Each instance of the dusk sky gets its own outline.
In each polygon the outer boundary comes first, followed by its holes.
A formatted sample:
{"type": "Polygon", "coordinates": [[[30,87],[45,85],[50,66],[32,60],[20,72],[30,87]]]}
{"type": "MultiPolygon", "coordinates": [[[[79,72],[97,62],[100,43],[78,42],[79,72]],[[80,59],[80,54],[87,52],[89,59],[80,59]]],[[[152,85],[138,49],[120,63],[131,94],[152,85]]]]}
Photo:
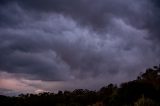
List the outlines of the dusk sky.
{"type": "Polygon", "coordinates": [[[21,93],[36,93],[44,91],[48,91],[55,92],[59,90],[71,90],[79,88],[95,90],[110,83],[118,84],[127,81],[135,79],[140,73],[145,71],[145,69],[160,63],[160,0],[0,0],[0,94],[9,95],[13,95],[21,93]]]}

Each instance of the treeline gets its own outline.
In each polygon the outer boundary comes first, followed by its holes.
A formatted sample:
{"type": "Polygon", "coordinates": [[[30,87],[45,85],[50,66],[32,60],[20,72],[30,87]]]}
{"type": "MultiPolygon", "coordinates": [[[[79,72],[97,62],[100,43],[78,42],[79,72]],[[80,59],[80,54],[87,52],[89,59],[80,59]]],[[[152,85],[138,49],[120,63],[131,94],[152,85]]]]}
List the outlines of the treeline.
{"type": "Polygon", "coordinates": [[[57,93],[53,93],[47,92],[36,94],[21,94],[17,97],[10,97],[1,95],[0,98],[0,106],[160,106],[160,66],[154,66],[153,68],[147,69],[145,73],[140,73],[142,74],[138,76],[136,80],[131,81],[124,83],[122,83],[119,87],[113,84],[110,84],[104,87],[97,91],[92,91],[85,89],[77,89],[71,92],[72,91],[60,91],[57,93]]]}

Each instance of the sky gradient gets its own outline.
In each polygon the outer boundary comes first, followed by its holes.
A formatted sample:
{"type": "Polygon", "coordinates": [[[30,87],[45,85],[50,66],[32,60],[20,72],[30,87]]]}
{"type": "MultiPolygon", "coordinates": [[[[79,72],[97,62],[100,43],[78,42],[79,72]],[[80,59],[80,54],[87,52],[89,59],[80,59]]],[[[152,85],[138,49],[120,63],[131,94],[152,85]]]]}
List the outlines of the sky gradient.
{"type": "Polygon", "coordinates": [[[110,83],[115,83],[117,84],[126,81],[135,79],[140,72],[144,72],[146,68],[156,65],[160,63],[160,18],[160,4],[159,0],[33,0],[0,0],[0,94],[13,95],[21,93],[36,93],[44,91],[71,90],[78,88],[97,89],[110,83]]]}

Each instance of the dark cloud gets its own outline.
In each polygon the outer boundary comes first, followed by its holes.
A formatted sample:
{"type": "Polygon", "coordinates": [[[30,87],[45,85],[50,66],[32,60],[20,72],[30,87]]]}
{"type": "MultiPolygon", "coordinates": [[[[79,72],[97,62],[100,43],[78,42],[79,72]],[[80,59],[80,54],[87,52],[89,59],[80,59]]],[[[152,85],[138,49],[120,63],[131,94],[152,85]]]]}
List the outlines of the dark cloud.
{"type": "MultiPolygon", "coordinates": [[[[34,2],[31,0],[24,1],[18,0],[14,0],[10,3],[13,3],[13,1],[19,5],[22,8],[26,10],[33,11],[35,11],[35,15],[38,11],[38,14],[43,12],[44,13],[52,13],[54,12],[59,14],[63,14],[69,16],[78,21],[79,21],[79,23],[83,25],[87,25],[91,26],[94,30],[98,30],[103,31],[106,26],[106,24],[108,24],[112,18],[113,17],[123,18],[128,21],[135,22],[133,21],[139,22],[136,24],[145,24],[147,19],[149,18],[145,17],[150,15],[149,12],[146,12],[151,8],[148,8],[150,4],[148,4],[148,1],[150,0],[141,0],[143,1],[135,0],[136,1],[129,0],[125,1],[121,0],[117,1],[117,0],[78,0],[79,1],[71,0],[66,1],[64,0],[35,0],[34,2]],[[143,22],[142,20],[143,18],[143,22]]],[[[8,4],[8,2],[6,1],[7,3],[5,4],[8,4]]]]}
{"type": "Polygon", "coordinates": [[[159,43],[160,37],[159,33],[160,35],[160,29],[159,31],[160,25],[160,11],[159,13],[160,9],[160,1],[156,0],[152,0],[153,2],[153,4],[154,8],[152,12],[153,16],[150,20],[150,23],[146,26],[148,29],[150,33],[151,34],[150,39],[154,39],[156,43],[159,43]]]}
{"type": "Polygon", "coordinates": [[[4,89],[0,88],[0,95],[6,95],[10,96],[17,95],[13,90],[8,89],[4,89]]]}
{"type": "MultiPolygon", "coordinates": [[[[77,79],[79,83],[83,79],[81,85],[82,87],[86,80],[88,82],[95,78],[97,80],[95,83],[102,82],[100,83],[111,82],[116,82],[133,79],[142,71],[147,67],[160,63],[159,57],[159,43],[155,43],[159,41],[159,12],[158,14],[159,7],[150,0],[126,0],[128,1],[120,0],[77,0],[79,1],[71,0],[33,0],[28,0],[24,1],[20,0],[2,0],[0,4],[0,68],[1,72],[5,72],[19,75],[27,79],[47,81],[58,81],[62,80],[64,81],[68,80],[72,82],[77,79]]],[[[96,85],[92,83],[92,87],[96,85]]]]}

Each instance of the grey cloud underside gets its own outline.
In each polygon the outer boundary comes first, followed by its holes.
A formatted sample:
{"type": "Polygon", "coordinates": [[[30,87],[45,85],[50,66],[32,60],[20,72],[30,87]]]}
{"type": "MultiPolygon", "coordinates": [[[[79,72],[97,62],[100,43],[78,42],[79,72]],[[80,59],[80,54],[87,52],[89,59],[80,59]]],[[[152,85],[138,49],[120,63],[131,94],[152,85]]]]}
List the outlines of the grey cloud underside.
{"type": "Polygon", "coordinates": [[[2,89],[1,87],[0,91],[0,95],[7,95],[12,96],[10,95],[14,95],[16,94],[12,92],[14,91],[7,89],[2,89]]]}
{"type": "Polygon", "coordinates": [[[124,0],[77,0],[79,1],[71,0],[34,0],[28,0],[24,1],[20,0],[1,0],[0,5],[0,70],[12,73],[22,74],[22,76],[29,79],[52,80],[50,81],[61,80],[84,79],[91,78],[105,78],[103,79],[113,81],[108,76],[124,76],[127,80],[135,76],[141,71],[148,66],[151,66],[159,63],[159,43],[154,43],[159,41],[159,8],[155,6],[153,2],[149,0],[128,0],[124,2],[124,0]],[[131,75],[132,77],[127,77],[131,75]]]}
{"type": "MultiPolygon", "coordinates": [[[[93,30],[100,31],[100,32],[105,31],[107,30],[105,25],[108,25],[110,21],[113,17],[121,18],[129,24],[133,25],[135,27],[144,29],[148,28],[151,34],[157,36],[155,37],[151,36],[152,40],[153,39],[160,35],[158,35],[159,21],[160,16],[159,9],[159,1],[157,0],[140,0],[142,1],[136,0],[129,0],[125,1],[121,0],[80,0],[77,1],[73,0],[66,0],[68,1],[62,0],[35,0],[34,2],[31,0],[21,1],[23,0],[5,0],[7,1],[2,0],[0,3],[3,5],[6,5],[12,3],[16,3],[22,8],[29,11],[30,12],[35,12],[32,14],[50,13],[54,13],[63,14],[71,17],[77,21],[82,25],[88,25],[88,26],[93,28],[93,30]]],[[[3,13],[1,11],[1,20],[6,21],[6,22],[12,24],[16,24],[20,22],[18,21],[23,21],[20,19],[16,20],[18,16],[12,17],[12,19],[10,19],[8,14],[5,14],[5,10],[3,13]]],[[[36,18],[40,18],[42,16],[38,15],[37,16],[36,18]]],[[[14,11],[13,9],[13,13],[15,13],[14,11]]],[[[4,8],[7,9],[9,8],[4,8]]],[[[15,14],[10,14],[13,15],[15,14]]]]}
{"type": "MultiPolygon", "coordinates": [[[[136,26],[142,27],[145,26],[146,23],[148,23],[148,15],[149,17],[151,16],[150,9],[150,4],[148,4],[149,0],[140,0],[142,1],[136,0],[132,1],[132,0],[123,1],[123,0],[80,0],[77,1],[73,0],[66,0],[68,1],[62,0],[35,0],[34,2],[31,0],[22,1],[20,0],[9,0],[13,2],[10,3],[12,3],[15,2],[23,8],[30,11],[34,11],[40,13],[47,13],[54,12],[70,16],[80,23],[81,24],[85,24],[91,26],[96,30],[98,30],[102,29],[109,23],[111,18],[115,17],[122,18],[127,21],[130,21],[133,25],[136,19],[136,26]],[[143,18],[143,22],[142,20],[143,18]]],[[[10,2],[6,0],[6,3],[2,2],[2,3],[7,4],[9,4],[10,2]]]]}

